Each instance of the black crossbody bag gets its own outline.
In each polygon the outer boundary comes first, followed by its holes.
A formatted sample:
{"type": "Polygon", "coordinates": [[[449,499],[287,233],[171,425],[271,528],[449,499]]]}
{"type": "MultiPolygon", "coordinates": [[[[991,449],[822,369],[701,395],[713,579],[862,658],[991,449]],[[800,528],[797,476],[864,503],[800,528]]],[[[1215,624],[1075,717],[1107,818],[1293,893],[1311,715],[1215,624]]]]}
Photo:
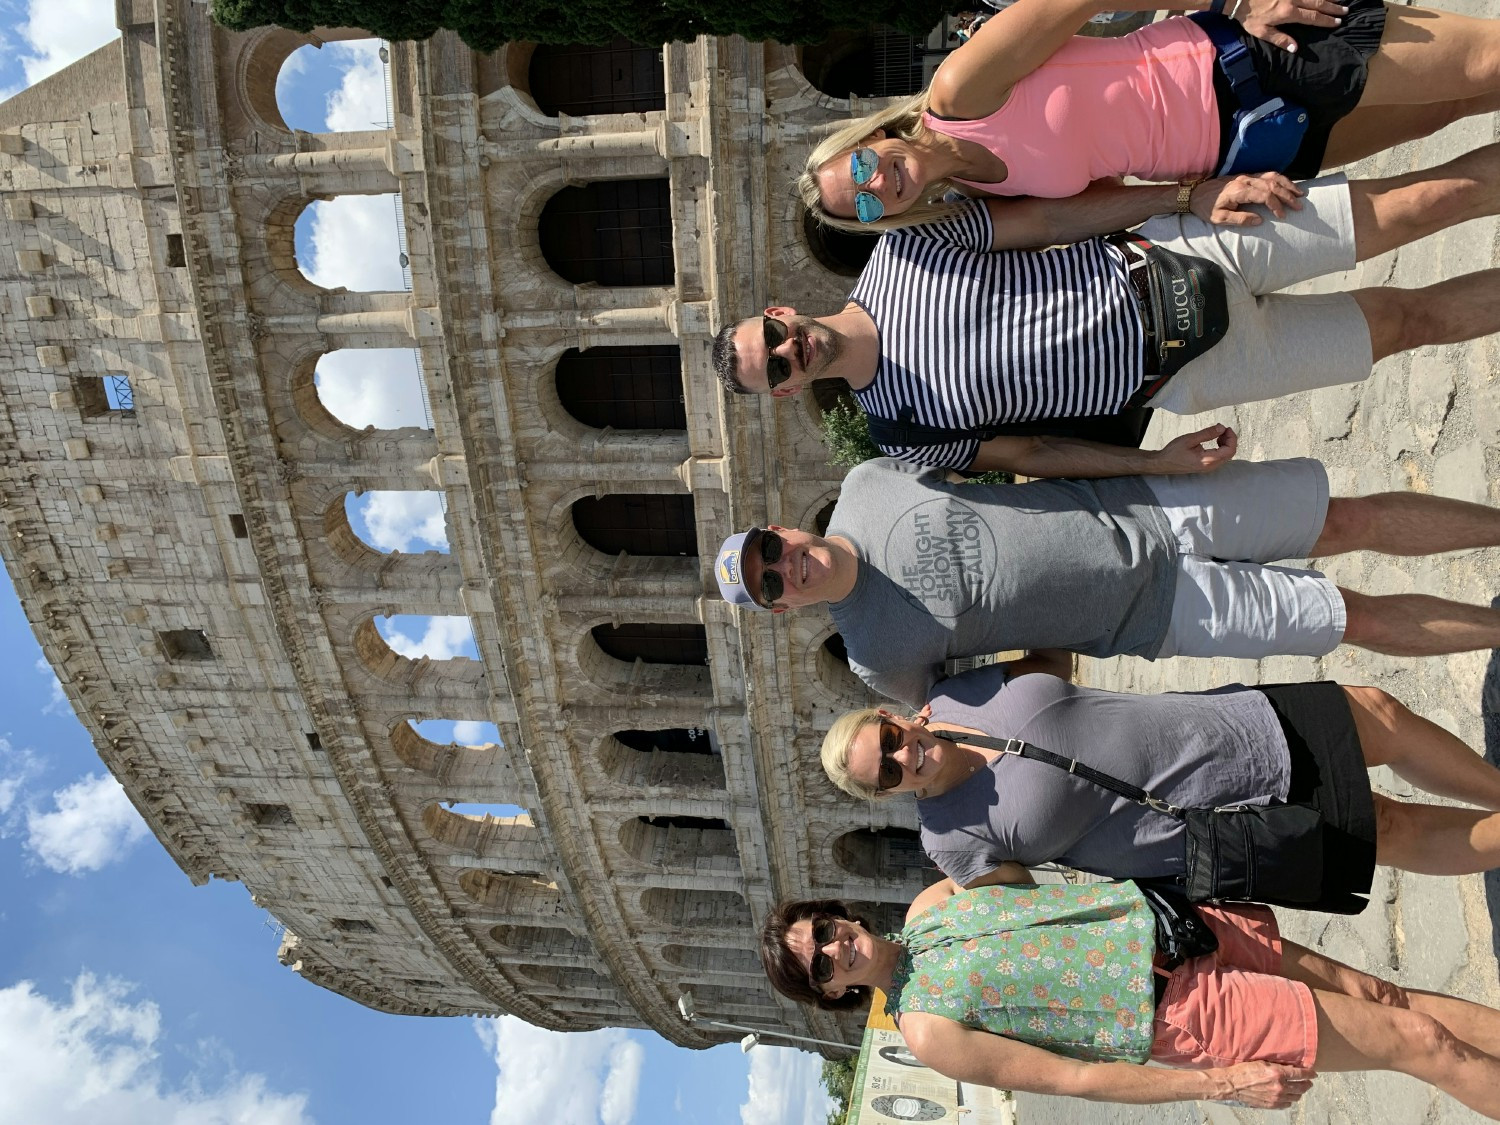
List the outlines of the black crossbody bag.
{"type": "Polygon", "coordinates": [[[1051,436],[1075,438],[1124,447],[1139,448],[1154,411],[1148,408],[1128,405],[1118,413],[1043,419],[1031,421],[995,423],[969,428],[935,426],[916,421],[914,408],[908,405],[899,408],[897,420],[867,415],[870,437],[877,446],[892,448],[922,448],[964,440],[988,441],[999,436],[1051,436]]]}
{"type": "Polygon", "coordinates": [[[933,736],[981,746],[1055,767],[1147,808],[1183,822],[1185,833],[1185,871],[1179,886],[1190,902],[1239,901],[1346,914],[1360,913],[1368,901],[1352,894],[1326,900],[1323,894],[1323,820],[1318,810],[1302,805],[1228,805],[1215,808],[1182,808],[1089,766],[1016,739],[1001,739],[944,730],[931,730],[933,736]]]}

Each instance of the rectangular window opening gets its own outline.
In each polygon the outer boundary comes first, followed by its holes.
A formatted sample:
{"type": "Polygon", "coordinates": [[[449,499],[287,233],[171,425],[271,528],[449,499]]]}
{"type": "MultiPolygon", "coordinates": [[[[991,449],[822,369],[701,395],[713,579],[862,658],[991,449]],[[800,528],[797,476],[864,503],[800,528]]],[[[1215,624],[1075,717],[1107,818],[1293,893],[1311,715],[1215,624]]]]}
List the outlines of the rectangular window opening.
{"type": "Polygon", "coordinates": [[[248,538],[248,530],[244,515],[237,513],[230,513],[229,520],[234,537],[240,539],[248,538]]]}
{"type": "Polygon", "coordinates": [[[265,827],[296,827],[289,806],[277,803],[249,803],[244,807],[256,826],[265,827]]]}
{"type": "Polygon", "coordinates": [[[158,640],[168,660],[175,661],[203,661],[215,659],[211,645],[203,631],[194,629],[182,629],[158,632],[158,640]]]}
{"type": "Polygon", "coordinates": [[[376,927],[367,920],[359,919],[333,918],[333,924],[338,930],[348,933],[376,933],[376,927]]]}
{"type": "Polygon", "coordinates": [[[170,233],[166,235],[167,266],[179,268],[186,267],[185,251],[183,237],[181,233],[170,233]]]}
{"type": "Polygon", "coordinates": [[[313,750],[322,750],[322,746],[320,736],[314,732],[305,732],[308,747],[313,750]]]}

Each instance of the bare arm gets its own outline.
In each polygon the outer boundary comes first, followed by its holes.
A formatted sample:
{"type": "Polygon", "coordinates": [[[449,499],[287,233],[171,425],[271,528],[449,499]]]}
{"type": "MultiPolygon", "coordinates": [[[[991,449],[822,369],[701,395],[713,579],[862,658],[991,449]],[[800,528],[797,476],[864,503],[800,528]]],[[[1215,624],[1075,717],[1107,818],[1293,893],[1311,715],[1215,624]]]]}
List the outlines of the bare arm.
{"type": "Polygon", "coordinates": [[[1238,446],[1234,430],[1219,424],[1177,438],[1159,450],[1146,450],[1061,437],[997,437],[981,444],[974,460],[966,467],[972,471],[1003,470],[1030,477],[1100,478],[1133,475],[1177,475],[1214,471],[1233,457],[1238,446]]]}
{"type": "MultiPolygon", "coordinates": [[[[985,200],[993,224],[993,250],[1030,249],[1070,243],[1132,227],[1157,215],[1175,213],[1178,188],[1175,184],[1124,185],[1113,181],[1099,181],[1075,196],[1063,199],[991,198],[985,200]]],[[[1279,172],[1215,178],[1201,182],[1191,191],[1192,213],[1204,221],[1222,225],[1253,226],[1263,222],[1259,213],[1244,209],[1255,204],[1266,206],[1277,219],[1283,218],[1287,209],[1301,209],[1302,189],[1279,172]]]]}
{"type": "Polygon", "coordinates": [[[1004,885],[1034,885],[1035,881],[1029,870],[1018,863],[1007,860],[994,869],[978,877],[964,885],[964,889],[972,889],[985,886],[1004,885]]]}
{"type": "Polygon", "coordinates": [[[1074,660],[1075,654],[1068,650],[1040,648],[1027,651],[1023,657],[1003,663],[1008,678],[1037,673],[1052,675],[1067,682],[1071,682],[1074,671],[1074,660]]]}
{"type": "Polygon", "coordinates": [[[926,1013],[909,1013],[901,1017],[900,1028],[913,1054],[924,1064],[955,1080],[999,1088],[1131,1104],[1145,1104],[1189,1100],[1235,1100],[1256,1108],[1286,1108],[1310,1088],[1314,1070],[1251,1061],[1225,1068],[1195,1071],[1144,1067],[1126,1062],[1098,1063],[1079,1062],[1002,1036],[964,1026],[955,1021],[926,1013]]]}

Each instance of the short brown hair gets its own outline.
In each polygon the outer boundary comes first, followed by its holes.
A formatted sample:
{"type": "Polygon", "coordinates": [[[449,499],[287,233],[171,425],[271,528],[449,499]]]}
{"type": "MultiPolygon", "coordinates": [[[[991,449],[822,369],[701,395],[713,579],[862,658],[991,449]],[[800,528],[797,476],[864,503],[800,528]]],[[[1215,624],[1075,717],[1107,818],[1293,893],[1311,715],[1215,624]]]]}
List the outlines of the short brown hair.
{"type": "Polygon", "coordinates": [[[840,899],[787,901],[774,907],[762,927],[760,949],[762,964],[771,985],[780,993],[802,1003],[830,1011],[849,1010],[864,1006],[869,1000],[866,990],[849,988],[838,998],[828,998],[814,986],[807,971],[787,946],[786,938],[791,927],[802,920],[825,916],[853,921],[869,929],[869,923],[853,914],[840,899]]]}
{"type": "Polygon", "coordinates": [[[711,362],[716,374],[725,388],[733,393],[744,395],[754,393],[741,381],[738,369],[738,359],[734,337],[737,330],[746,320],[739,320],[724,325],[715,336],[711,352],[711,362]]]}

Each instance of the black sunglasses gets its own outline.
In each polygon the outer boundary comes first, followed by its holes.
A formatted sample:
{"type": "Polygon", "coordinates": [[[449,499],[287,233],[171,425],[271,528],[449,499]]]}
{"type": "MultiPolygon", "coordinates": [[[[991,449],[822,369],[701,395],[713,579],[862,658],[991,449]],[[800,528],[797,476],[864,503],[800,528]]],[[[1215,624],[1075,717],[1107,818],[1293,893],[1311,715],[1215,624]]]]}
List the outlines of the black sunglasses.
{"type": "Polygon", "coordinates": [[[772,608],[784,593],[784,582],[781,575],[766,568],[780,560],[784,547],[784,542],[778,534],[765,530],[760,537],[758,546],[762,567],[760,583],[761,603],[765,608],[772,608]]]}
{"type": "Polygon", "coordinates": [[[890,790],[901,784],[904,774],[902,766],[894,760],[894,754],[900,750],[904,742],[902,729],[889,719],[881,719],[879,725],[879,742],[880,760],[877,778],[877,789],[882,792],[890,790]]]}
{"type": "Polygon", "coordinates": [[[780,321],[768,315],[763,315],[763,333],[767,352],[766,369],[768,390],[773,390],[791,378],[790,362],[785,357],[774,354],[776,349],[784,343],[791,330],[780,321]]]}
{"type": "Polygon", "coordinates": [[[811,933],[816,948],[810,963],[810,979],[814,986],[822,986],[831,981],[835,970],[834,960],[820,949],[835,940],[837,933],[837,921],[828,915],[818,915],[813,918],[811,933]]]}

